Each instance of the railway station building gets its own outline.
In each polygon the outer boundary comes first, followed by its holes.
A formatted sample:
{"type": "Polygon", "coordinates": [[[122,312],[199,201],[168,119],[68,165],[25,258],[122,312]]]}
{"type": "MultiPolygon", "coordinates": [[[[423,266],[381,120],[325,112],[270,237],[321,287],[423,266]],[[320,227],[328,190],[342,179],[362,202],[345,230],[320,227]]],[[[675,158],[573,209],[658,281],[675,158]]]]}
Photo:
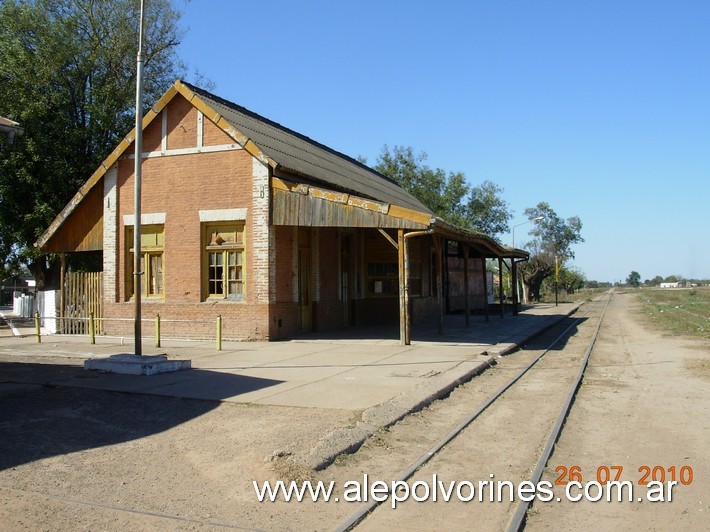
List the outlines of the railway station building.
{"type": "MultiPolygon", "coordinates": [[[[308,333],[383,324],[398,326],[401,341],[408,344],[412,328],[423,322],[442,319],[445,312],[484,312],[488,309],[491,278],[485,271],[485,259],[497,259],[501,270],[507,266],[515,276],[517,262],[528,259],[525,251],[503,246],[485,234],[456,227],[438,217],[395,182],[355,160],[294,131],[179,79],[144,116],[141,192],[141,297],[144,316],[187,321],[180,331],[187,337],[201,335],[196,324],[222,317],[224,338],[246,340],[278,340],[308,333]]],[[[94,301],[92,312],[102,318],[101,331],[106,334],[129,334],[133,314],[134,148],[135,131],[131,131],[96,170],[35,244],[44,252],[61,254],[63,267],[58,311],[61,316],[85,314],[89,299],[94,301]],[[88,287],[70,290],[66,256],[75,253],[94,254],[101,266],[88,287]]]]}

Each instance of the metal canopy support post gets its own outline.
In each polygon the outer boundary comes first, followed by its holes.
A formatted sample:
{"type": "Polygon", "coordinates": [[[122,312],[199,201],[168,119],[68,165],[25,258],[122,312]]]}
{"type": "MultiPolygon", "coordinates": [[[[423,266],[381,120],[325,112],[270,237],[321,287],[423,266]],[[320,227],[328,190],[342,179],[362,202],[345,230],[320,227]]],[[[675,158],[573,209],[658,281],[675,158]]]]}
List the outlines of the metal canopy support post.
{"type": "Polygon", "coordinates": [[[439,309],[438,332],[439,336],[443,334],[443,321],[444,316],[443,311],[443,277],[442,273],[443,267],[443,256],[442,252],[443,248],[441,237],[435,236],[433,239],[438,262],[436,285],[437,283],[437,301],[439,309]]]}
{"type": "Polygon", "coordinates": [[[503,273],[502,269],[503,261],[502,257],[498,257],[499,282],[499,292],[500,314],[500,318],[504,318],[504,296],[502,275],[503,273]]]}
{"type": "Polygon", "coordinates": [[[470,314],[469,291],[469,275],[468,264],[469,252],[470,248],[468,244],[463,243],[464,272],[464,284],[465,302],[464,306],[465,310],[465,323],[466,327],[470,327],[470,314]]]}
{"type": "Polygon", "coordinates": [[[513,311],[513,315],[518,315],[518,286],[517,267],[517,263],[513,257],[511,260],[511,264],[512,286],[512,295],[513,311]]]}
{"type": "Polygon", "coordinates": [[[407,328],[406,289],[405,280],[406,276],[405,267],[404,244],[404,229],[398,229],[397,241],[398,261],[399,295],[400,333],[400,341],[401,345],[409,345],[409,340],[407,337],[407,328]]]}
{"type": "Polygon", "coordinates": [[[487,280],[486,261],[486,257],[481,257],[482,270],[483,274],[483,301],[485,318],[486,322],[490,322],[490,311],[488,301],[488,287],[487,280]]]}
{"type": "Polygon", "coordinates": [[[135,167],[134,176],[135,180],[134,205],[135,216],[134,227],[134,343],[134,352],[136,356],[142,356],[141,307],[141,215],[141,177],[142,157],[143,85],[143,65],[144,61],[143,44],[144,1],[141,0],[140,9],[139,34],[139,43],[137,57],[136,95],[135,145],[135,167]]]}

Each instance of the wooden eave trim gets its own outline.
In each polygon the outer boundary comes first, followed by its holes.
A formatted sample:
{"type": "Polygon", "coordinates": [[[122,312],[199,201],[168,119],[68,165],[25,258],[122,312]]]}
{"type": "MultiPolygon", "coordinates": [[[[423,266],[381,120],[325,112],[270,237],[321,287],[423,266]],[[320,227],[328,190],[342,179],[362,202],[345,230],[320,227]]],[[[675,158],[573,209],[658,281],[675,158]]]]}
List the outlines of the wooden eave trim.
{"type": "MultiPolygon", "coordinates": [[[[123,139],[105,160],[101,163],[97,169],[56,217],[47,229],[33,245],[39,249],[43,248],[84,198],[135,140],[136,128],[134,127],[123,139]]],[[[144,115],[141,128],[143,130],[154,120],[178,92],[174,83],[144,115]]]]}
{"type": "Polygon", "coordinates": [[[394,205],[355,196],[351,194],[324,189],[310,185],[293,183],[274,176],[271,176],[271,185],[273,189],[286,191],[292,193],[296,193],[304,195],[308,195],[336,203],[345,204],[373,212],[396,218],[402,219],[426,226],[430,225],[432,221],[432,217],[427,214],[394,205]]]}

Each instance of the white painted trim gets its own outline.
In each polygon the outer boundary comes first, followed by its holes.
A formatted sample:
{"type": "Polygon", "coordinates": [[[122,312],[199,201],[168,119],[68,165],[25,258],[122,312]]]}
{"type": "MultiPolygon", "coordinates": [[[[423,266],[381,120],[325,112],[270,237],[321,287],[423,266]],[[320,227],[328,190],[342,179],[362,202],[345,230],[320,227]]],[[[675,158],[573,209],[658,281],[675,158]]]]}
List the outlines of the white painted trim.
{"type": "MultiPolygon", "coordinates": [[[[141,225],[165,224],[166,213],[141,213],[141,225]]],[[[124,226],[135,226],[135,214],[130,214],[128,215],[123,215],[123,220],[124,226]]]]}
{"type": "Polygon", "coordinates": [[[197,145],[198,149],[203,147],[203,140],[204,126],[203,113],[199,110],[197,110],[197,145]]]}
{"type": "Polygon", "coordinates": [[[200,222],[210,222],[233,221],[245,221],[247,217],[247,208],[238,208],[234,209],[204,210],[199,210],[199,216],[200,222]]]}
{"type": "MultiPolygon", "coordinates": [[[[142,154],[143,158],[153,158],[169,156],[184,155],[202,153],[217,152],[243,149],[240,145],[235,143],[236,144],[229,144],[208,146],[191,148],[176,149],[163,151],[145,152],[142,154]]],[[[124,158],[131,159],[135,159],[135,154],[129,154],[124,158]]]]}
{"type": "Polygon", "coordinates": [[[167,140],[168,135],[167,134],[168,125],[167,114],[167,106],[161,111],[162,117],[162,129],[161,148],[162,152],[167,152],[168,147],[167,140]]]}

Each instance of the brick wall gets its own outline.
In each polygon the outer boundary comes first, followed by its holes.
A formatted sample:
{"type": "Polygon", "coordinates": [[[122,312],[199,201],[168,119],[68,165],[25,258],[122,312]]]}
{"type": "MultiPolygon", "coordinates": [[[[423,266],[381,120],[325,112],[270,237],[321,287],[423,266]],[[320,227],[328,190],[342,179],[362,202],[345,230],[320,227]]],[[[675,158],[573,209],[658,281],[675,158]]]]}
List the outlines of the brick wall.
{"type": "MultiPolygon", "coordinates": [[[[269,250],[274,246],[274,234],[269,224],[268,169],[244,150],[224,151],[144,158],[142,169],[142,212],[144,217],[159,213],[164,216],[165,249],[164,254],[165,298],[142,298],[143,318],[151,318],[160,313],[164,335],[170,336],[171,328],[176,336],[214,337],[216,316],[223,316],[223,338],[256,340],[269,338],[271,333],[269,302],[276,300],[275,269],[271,267],[269,250]],[[235,210],[245,213],[245,301],[222,301],[206,300],[203,287],[203,258],[202,225],[198,211],[235,210]],[[190,323],[171,324],[170,320],[180,319],[190,323]]],[[[132,324],[110,318],[131,318],[133,313],[132,294],[126,293],[126,249],[133,244],[126,241],[125,215],[133,216],[134,178],[134,160],[125,156],[117,164],[114,189],[108,173],[105,177],[104,213],[105,217],[105,263],[107,296],[105,300],[106,332],[110,334],[132,334],[132,324]]],[[[176,97],[167,107],[167,143],[162,144],[163,119],[159,117],[146,129],[144,143],[145,151],[185,149],[197,146],[197,111],[181,97],[176,97]]],[[[223,133],[219,134],[208,119],[204,119],[205,144],[216,145],[227,144],[232,141],[223,133]]],[[[144,336],[152,335],[152,325],[144,325],[144,336]]]]}

